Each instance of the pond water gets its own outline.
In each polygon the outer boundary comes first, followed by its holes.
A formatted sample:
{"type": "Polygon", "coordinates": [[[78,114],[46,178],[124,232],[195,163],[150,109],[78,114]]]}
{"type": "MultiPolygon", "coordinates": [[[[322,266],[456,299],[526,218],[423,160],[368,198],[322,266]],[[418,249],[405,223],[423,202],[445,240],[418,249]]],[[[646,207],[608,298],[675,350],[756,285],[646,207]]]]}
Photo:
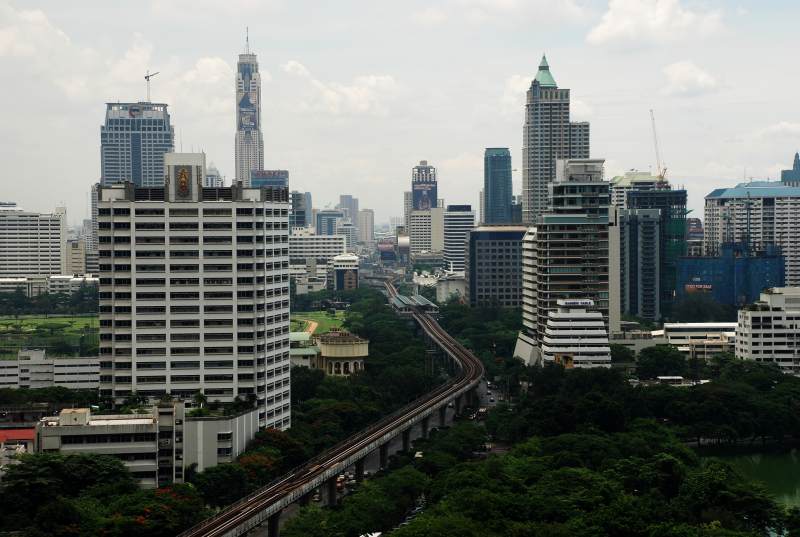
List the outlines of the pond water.
{"type": "Polygon", "coordinates": [[[789,452],[740,455],[729,455],[716,457],[729,463],[739,470],[743,475],[749,479],[762,482],[778,501],[787,506],[800,506],[800,451],[793,449],[789,452]]]}

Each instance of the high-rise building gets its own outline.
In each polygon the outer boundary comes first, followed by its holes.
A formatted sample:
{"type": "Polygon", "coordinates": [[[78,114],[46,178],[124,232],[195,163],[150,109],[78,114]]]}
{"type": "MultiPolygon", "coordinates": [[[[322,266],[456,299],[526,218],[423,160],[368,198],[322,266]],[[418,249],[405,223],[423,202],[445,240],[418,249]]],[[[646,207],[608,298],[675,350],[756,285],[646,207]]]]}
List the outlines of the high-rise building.
{"type": "Polygon", "coordinates": [[[619,233],[620,263],[619,279],[620,283],[620,305],[622,313],[653,321],[661,320],[661,309],[660,280],[661,268],[660,257],[661,213],[659,209],[625,209],[615,208],[617,215],[617,229],[619,233]]]}
{"type": "Polygon", "coordinates": [[[703,245],[704,231],[701,219],[697,218],[687,218],[687,256],[694,257],[703,256],[703,245]]]}
{"type": "Polygon", "coordinates": [[[609,183],[604,180],[604,161],[600,159],[561,159],[557,161],[555,181],[549,185],[551,203],[547,211],[540,215],[535,226],[530,228],[523,240],[522,283],[523,329],[520,335],[515,353],[529,363],[540,363],[542,339],[550,312],[558,309],[558,299],[587,299],[593,301],[593,308],[600,313],[610,332],[618,332],[619,314],[619,292],[617,275],[619,271],[619,247],[616,233],[610,233],[609,209],[610,203],[609,183]]]}
{"type": "Polygon", "coordinates": [[[174,151],[174,132],[166,104],[160,103],[140,102],[138,103],[107,103],[105,122],[101,127],[101,183],[105,185],[129,181],[137,186],[154,187],[164,186],[164,154],[174,151]]]}
{"type": "Polygon", "coordinates": [[[519,307],[522,303],[522,280],[521,275],[522,239],[528,229],[523,226],[504,225],[486,226],[481,225],[469,232],[465,273],[467,283],[466,292],[470,305],[487,304],[494,304],[504,307],[519,307]]]}
{"type": "Polygon", "coordinates": [[[343,254],[330,259],[328,267],[328,288],[335,291],[348,290],[353,290],[358,288],[359,257],[353,254],[343,254]]]}
{"type": "Polygon", "coordinates": [[[91,227],[91,238],[86,240],[87,247],[87,251],[96,255],[98,247],[98,230],[97,219],[99,195],[99,190],[101,183],[96,183],[92,185],[90,192],[90,214],[92,226],[91,227]]]}
{"type": "Polygon", "coordinates": [[[86,260],[86,247],[85,242],[81,239],[73,239],[71,240],[67,240],[65,246],[65,253],[66,263],[64,273],[66,275],[84,275],[87,273],[86,260]]]}
{"type": "Polygon", "coordinates": [[[761,293],[759,301],[739,310],[736,331],[735,353],[738,360],[752,360],[765,363],[774,363],[786,374],[800,375],[800,339],[796,338],[800,330],[800,288],[795,287],[771,288],[761,293]]]}
{"type": "Polygon", "coordinates": [[[349,220],[358,228],[359,206],[359,200],[351,195],[340,195],[338,209],[344,211],[345,217],[351,219],[349,220]]]}
{"type": "Polygon", "coordinates": [[[435,207],[427,210],[412,210],[410,217],[410,224],[408,228],[410,240],[411,253],[416,254],[427,252],[442,252],[444,248],[444,207],[435,207]]]}
{"type": "Polygon", "coordinates": [[[304,205],[306,212],[307,225],[311,225],[314,220],[311,218],[313,209],[312,196],[311,192],[304,192],[305,201],[304,205]]]}
{"type": "Polygon", "coordinates": [[[555,169],[557,159],[574,159],[589,158],[589,122],[570,122],[570,90],[558,87],[550,71],[546,58],[543,56],[538,72],[527,93],[523,133],[522,154],[523,222],[529,225],[534,224],[538,216],[546,210],[548,205],[548,185],[553,182],[556,174],[555,169]]]}
{"type": "Polygon", "coordinates": [[[259,187],[263,186],[279,188],[288,186],[289,182],[289,174],[288,170],[272,170],[252,169],[250,172],[250,186],[259,187]]]}
{"type": "Polygon", "coordinates": [[[250,52],[248,37],[245,52],[238,56],[236,82],[236,132],[235,145],[236,179],[248,185],[251,178],[250,170],[262,170],[264,166],[264,149],[261,125],[261,82],[258,64],[256,55],[250,52]]]}
{"type": "Polygon", "coordinates": [[[337,220],[335,234],[346,237],[346,243],[348,251],[354,251],[358,238],[357,229],[349,219],[344,218],[337,220]]]}
{"type": "Polygon", "coordinates": [[[425,210],[436,207],[438,202],[437,177],[436,168],[428,164],[427,160],[421,160],[418,166],[413,167],[412,172],[412,210],[425,210]]]}
{"type": "Polygon", "coordinates": [[[631,170],[620,176],[616,176],[611,179],[611,201],[613,206],[622,209],[628,208],[627,201],[627,193],[633,190],[642,191],[670,189],[669,183],[664,178],[652,175],[648,172],[642,172],[635,170],[631,170]]]}
{"type": "Polygon", "coordinates": [[[444,240],[444,251],[443,256],[445,269],[449,271],[464,272],[466,264],[466,255],[469,233],[475,226],[475,214],[470,205],[448,205],[443,216],[444,240]]]}
{"type": "Polygon", "coordinates": [[[200,391],[211,401],[233,402],[237,397],[257,399],[260,426],[284,429],[290,426],[289,290],[288,195],[287,188],[203,187],[204,154],[167,154],[165,187],[142,188],[119,184],[101,188],[99,210],[101,396],[120,401],[134,393],[156,400],[166,395],[187,400],[200,391]]]}
{"type": "Polygon", "coordinates": [[[317,211],[315,225],[317,235],[332,235],[336,234],[338,222],[344,218],[344,214],[343,211],[326,209],[318,212],[317,211]]]}
{"type": "Polygon", "coordinates": [[[410,224],[410,214],[413,209],[413,195],[411,191],[404,191],[404,226],[408,227],[410,224]]]}
{"type": "Polygon", "coordinates": [[[485,196],[484,189],[481,189],[479,193],[479,205],[478,222],[482,224],[485,218],[485,196]]]}
{"type": "Polygon", "coordinates": [[[507,224],[512,223],[512,172],[511,155],[508,148],[486,148],[484,159],[484,197],[485,211],[483,224],[507,224]]]}
{"type": "Polygon", "coordinates": [[[580,368],[611,367],[611,359],[608,332],[601,312],[592,311],[594,305],[592,300],[584,299],[559,299],[555,310],[549,312],[542,342],[542,364],[554,363],[562,365],[565,369],[580,368]]]}
{"type": "Polygon", "coordinates": [[[289,222],[290,224],[290,229],[308,226],[308,215],[305,204],[306,202],[306,196],[302,193],[298,191],[293,191],[290,193],[291,203],[291,210],[289,222]]]}
{"type": "Polygon", "coordinates": [[[209,188],[218,188],[224,186],[224,179],[221,175],[218,169],[212,164],[207,168],[204,183],[204,187],[209,188]]]}
{"type": "Polygon", "coordinates": [[[676,289],[678,259],[686,255],[687,251],[687,238],[686,211],[687,195],[686,190],[672,190],[668,183],[663,188],[648,190],[638,190],[634,189],[627,192],[626,202],[628,209],[656,209],[660,210],[659,259],[659,292],[660,309],[662,317],[670,318],[676,289]]]}
{"type": "Polygon", "coordinates": [[[65,248],[67,236],[66,221],[66,209],[58,206],[53,213],[42,214],[23,210],[14,203],[0,203],[0,277],[44,276],[65,274],[67,263],[65,248]]]}
{"type": "Polygon", "coordinates": [[[512,223],[519,224],[523,223],[522,202],[522,195],[515,195],[512,199],[511,213],[512,217],[512,223]]]}
{"type": "Polygon", "coordinates": [[[374,211],[371,209],[361,209],[358,214],[358,226],[359,242],[366,244],[372,244],[374,241],[374,211]]]}
{"type": "Polygon", "coordinates": [[[309,228],[295,228],[289,237],[289,248],[290,262],[294,264],[304,263],[307,260],[313,260],[320,263],[326,264],[332,258],[336,256],[347,252],[347,248],[346,237],[341,235],[320,235],[312,233],[309,228]]]}
{"type": "Polygon", "coordinates": [[[789,186],[800,187],[800,153],[796,153],[794,157],[793,164],[791,169],[781,171],[781,182],[786,184],[789,186]]]}

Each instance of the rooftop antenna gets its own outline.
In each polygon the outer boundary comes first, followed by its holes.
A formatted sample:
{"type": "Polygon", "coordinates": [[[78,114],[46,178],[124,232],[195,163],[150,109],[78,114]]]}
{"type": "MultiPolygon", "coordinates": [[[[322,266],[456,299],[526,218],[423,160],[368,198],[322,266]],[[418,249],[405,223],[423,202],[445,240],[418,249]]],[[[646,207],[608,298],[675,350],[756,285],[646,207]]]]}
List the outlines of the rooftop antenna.
{"type": "Polygon", "coordinates": [[[160,73],[156,72],[151,74],[148,69],[145,76],[144,77],[146,81],[147,89],[147,103],[151,102],[151,88],[150,81],[152,77],[154,77],[160,73]]]}
{"type": "Polygon", "coordinates": [[[246,29],[246,48],[245,52],[246,54],[250,54],[249,39],[249,26],[247,26],[246,29]]]}

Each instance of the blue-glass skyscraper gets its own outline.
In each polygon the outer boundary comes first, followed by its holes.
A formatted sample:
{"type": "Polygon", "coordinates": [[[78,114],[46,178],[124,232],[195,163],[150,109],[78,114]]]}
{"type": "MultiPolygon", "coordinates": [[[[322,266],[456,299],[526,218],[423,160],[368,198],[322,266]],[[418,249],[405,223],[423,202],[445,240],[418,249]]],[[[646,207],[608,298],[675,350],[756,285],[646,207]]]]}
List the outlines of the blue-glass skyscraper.
{"type": "Polygon", "coordinates": [[[512,173],[511,156],[508,148],[486,148],[484,162],[484,224],[503,224],[512,223],[512,173]]]}
{"type": "Polygon", "coordinates": [[[105,122],[101,127],[101,183],[105,185],[127,181],[143,187],[158,187],[164,185],[164,153],[174,152],[174,132],[166,104],[160,103],[140,102],[138,103],[107,103],[105,122]]]}

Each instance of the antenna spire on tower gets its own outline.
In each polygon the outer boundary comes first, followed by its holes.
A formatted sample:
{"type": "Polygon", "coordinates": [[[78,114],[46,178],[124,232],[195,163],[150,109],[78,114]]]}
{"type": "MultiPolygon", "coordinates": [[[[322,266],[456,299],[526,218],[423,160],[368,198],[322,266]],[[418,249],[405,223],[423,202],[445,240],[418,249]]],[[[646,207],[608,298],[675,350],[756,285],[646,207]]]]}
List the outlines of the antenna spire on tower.
{"type": "Polygon", "coordinates": [[[246,54],[250,54],[249,39],[249,26],[247,26],[246,29],[246,54]]]}

